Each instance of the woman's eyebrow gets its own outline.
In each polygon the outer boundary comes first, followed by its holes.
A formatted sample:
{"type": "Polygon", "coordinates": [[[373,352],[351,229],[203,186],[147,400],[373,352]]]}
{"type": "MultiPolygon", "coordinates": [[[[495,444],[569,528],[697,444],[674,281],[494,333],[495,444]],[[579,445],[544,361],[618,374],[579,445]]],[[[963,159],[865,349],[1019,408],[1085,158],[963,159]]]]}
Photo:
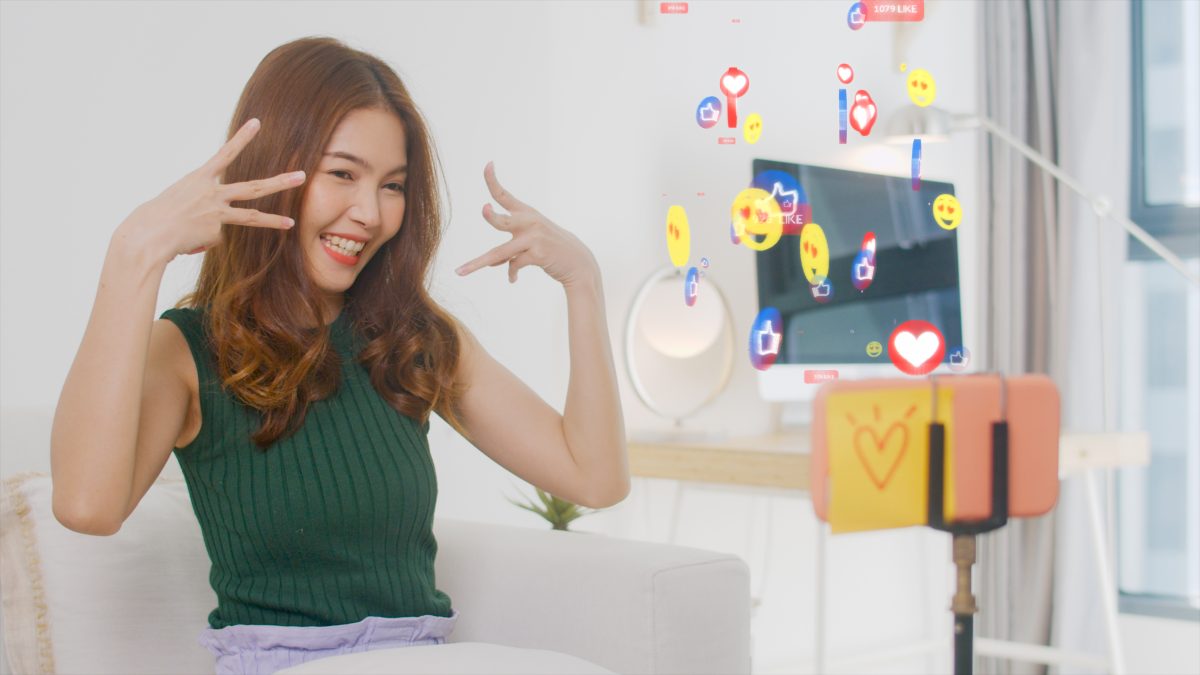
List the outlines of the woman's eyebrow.
{"type": "MultiPolygon", "coordinates": [[[[359,165],[369,171],[373,169],[367,161],[352,154],[342,151],[324,152],[324,156],[339,158],[347,160],[359,165]]],[[[394,174],[406,172],[407,164],[401,164],[388,173],[389,176],[394,174]]]]}

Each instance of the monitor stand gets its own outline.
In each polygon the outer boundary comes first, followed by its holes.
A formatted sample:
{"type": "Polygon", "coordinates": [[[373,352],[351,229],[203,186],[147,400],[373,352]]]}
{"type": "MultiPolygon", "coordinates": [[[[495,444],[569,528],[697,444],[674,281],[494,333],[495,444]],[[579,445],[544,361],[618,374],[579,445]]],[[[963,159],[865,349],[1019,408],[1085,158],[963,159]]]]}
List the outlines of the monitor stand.
{"type": "Polygon", "coordinates": [[[805,400],[782,402],[780,406],[780,426],[782,431],[809,427],[812,421],[812,398],[805,400]]]}

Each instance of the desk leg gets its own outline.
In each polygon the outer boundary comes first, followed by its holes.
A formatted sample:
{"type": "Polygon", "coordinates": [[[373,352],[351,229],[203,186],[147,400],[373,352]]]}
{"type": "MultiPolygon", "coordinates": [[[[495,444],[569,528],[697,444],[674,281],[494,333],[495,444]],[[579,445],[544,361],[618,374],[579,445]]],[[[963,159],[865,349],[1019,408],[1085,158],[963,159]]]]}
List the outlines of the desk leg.
{"type": "Polygon", "coordinates": [[[814,668],[814,672],[818,675],[824,675],[826,671],[825,639],[826,635],[825,626],[826,613],[825,609],[826,593],[826,558],[827,532],[825,523],[817,519],[816,554],[816,575],[815,604],[814,668]]]}
{"type": "Polygon", "coordinates": [[[766,516],[765,536],[762,571],[759,585],[758,596],[760,603],[765,600],[765,594],[767,583],[768,575],[771,563],[773,527],[773,507],[774,501],[772,495],[765,495],[767,518],[766,516]]]}
{"type": "Polygon", "coordinates": [[[1125,669],[1122,640],[1119,631],[1116,598],[1117,592],[1109,563],[1108,537],[1101,519],[1101,510],[1095,478],[1095,473],[1099,470],[1089,468],[1084,471],[1084,477],[1088,502],[1088,510],[1092,533],[1091,537],[1097,566],[1097,573],[1104,612],[1104,616],[1107,635],[1110,666],[1112,675],[1124,675],[1125,669]]]}
{"type": "Polygon", "coordinates": [[[673,505],[670,516],[668,535],[668,542],[674,544],[677,542],[678,530],[682,499],[683,493],[685,488],[684,481],[680,480],[676,482],[676,490],[673,499],[673,505]]]}

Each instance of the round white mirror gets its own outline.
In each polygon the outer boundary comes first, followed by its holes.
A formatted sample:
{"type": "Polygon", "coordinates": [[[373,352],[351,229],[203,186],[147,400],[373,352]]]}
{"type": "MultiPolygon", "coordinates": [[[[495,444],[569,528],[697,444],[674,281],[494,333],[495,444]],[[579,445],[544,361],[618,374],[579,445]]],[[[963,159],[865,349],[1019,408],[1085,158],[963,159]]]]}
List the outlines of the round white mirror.
{"type": "Polygon", "coordinates": [[[643,283],[632,304],[625,329],[625,353],[627,370],[637,395],[650,409],[665,417],[680,421],[713,399],[723,389],[731,375],[735,349],[735,341],[730,310],[724,295],[708,273],[700,280],[693,305],[687,305],[685,295],[686,276],[682,270],[672,267],[657,271],[643,283]]]}

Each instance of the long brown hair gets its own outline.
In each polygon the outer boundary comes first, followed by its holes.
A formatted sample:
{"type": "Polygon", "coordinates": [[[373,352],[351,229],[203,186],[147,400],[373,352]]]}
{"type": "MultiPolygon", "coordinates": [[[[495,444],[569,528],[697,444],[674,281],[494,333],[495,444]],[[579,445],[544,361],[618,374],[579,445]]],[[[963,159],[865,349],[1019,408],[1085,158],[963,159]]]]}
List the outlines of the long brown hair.
{"type": "MultiPolygon", "coordinates": [[[[227,132],[230,138],[252,117],[262,120],[261,130],[224,172],[222,184],[259,179],[300,169],[313,176],[336,127],[349,112],[364,108],[394,112],[404,125],[407,147],[406,205],[400,230],[371,259],[345,294],[344,312],[367,346],[355,357],[369,372],[373,387],[394,409],[424,424],[435,410],[459,430],[457,407],[463,390],[455,377],[461,349],[454,319],[433,301],[427,290],[428,272],[441,237],[438,185],[435,174],[435,153],[425,122],[397,74],[381,60],[326,36],[301,38],[273,49],[260,63],[244,88],[227,132]]],[[[175,306],[206,308],[205,322],[216,353],[218,374],[224,386],[243,403],[262,412],[263,423],[252,439],[261,450],[301,427],[310,403],[333,395],[341,378],[341,363],[328,331],[304,327],[323,324],[318,288],[309,277],[298,238],[299,226],[286,230],[224,224],[221,243],[205,253],[196,288],[175,306]]],[[[305,191],[286,190],[235,205],[300,219],[305,191]]]]}

